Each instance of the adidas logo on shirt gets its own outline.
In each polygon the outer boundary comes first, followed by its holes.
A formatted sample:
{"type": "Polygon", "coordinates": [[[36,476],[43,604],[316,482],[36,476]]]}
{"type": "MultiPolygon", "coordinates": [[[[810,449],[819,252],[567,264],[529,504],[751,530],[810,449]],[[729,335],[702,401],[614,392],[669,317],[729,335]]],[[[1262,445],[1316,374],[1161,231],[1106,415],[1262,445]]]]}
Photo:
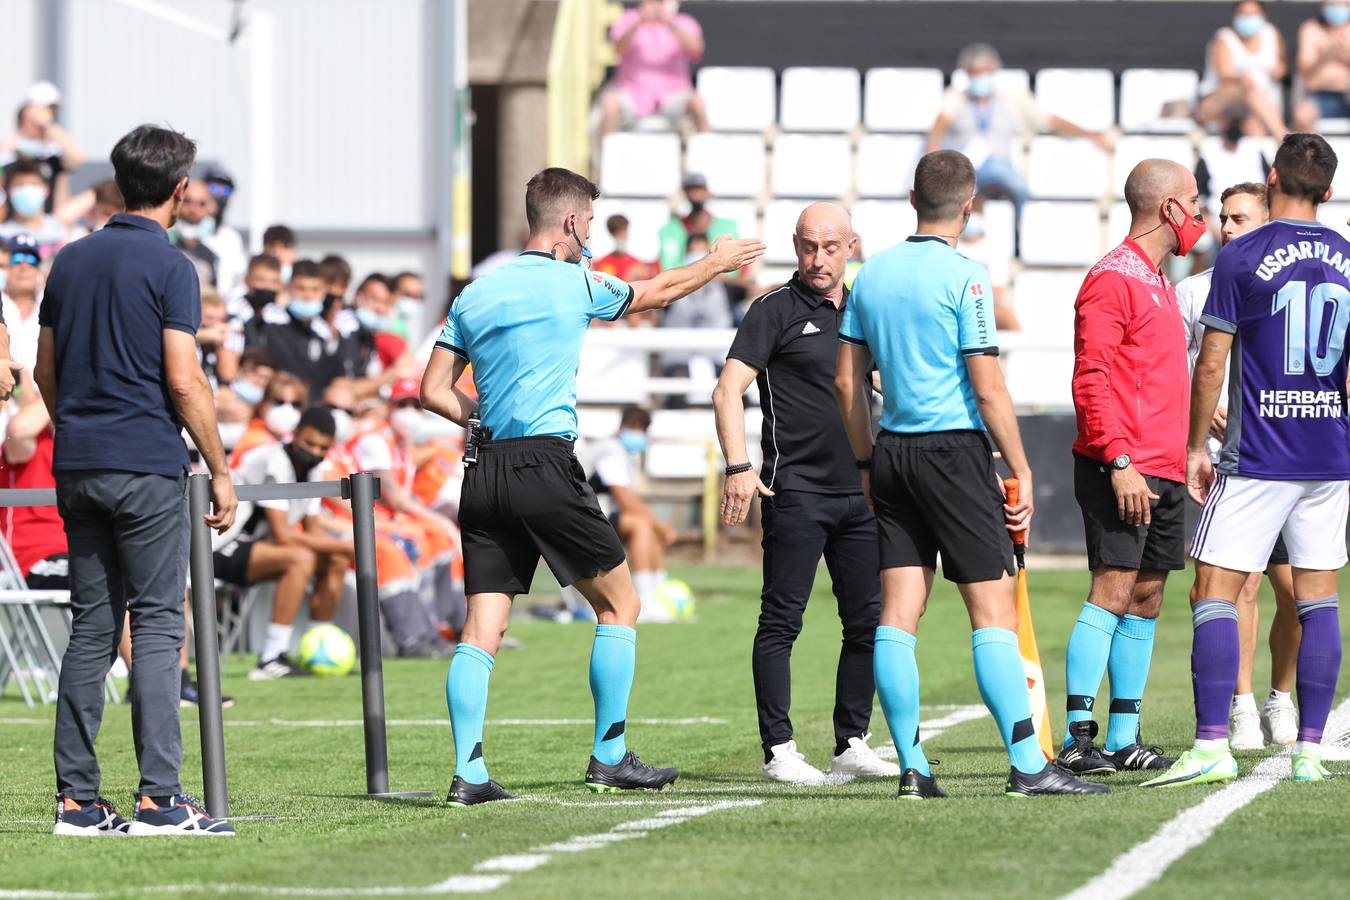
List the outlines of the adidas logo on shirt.
{"type": "Polygon", "coordinates": [[[820,329],[812,322],[807,322],[801,332],[802,335],[811,335],[820,333],[820,329]]]}

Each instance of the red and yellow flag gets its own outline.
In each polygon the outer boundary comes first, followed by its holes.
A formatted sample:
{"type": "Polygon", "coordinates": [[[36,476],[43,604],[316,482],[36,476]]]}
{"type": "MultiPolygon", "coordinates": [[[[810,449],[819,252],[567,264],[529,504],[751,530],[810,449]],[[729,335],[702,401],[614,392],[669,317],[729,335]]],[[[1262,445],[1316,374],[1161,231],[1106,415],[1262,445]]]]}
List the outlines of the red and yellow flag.
{"type": "MultiPolygon", "coordinates": [[[[1025,673],[1033,723],[1038,741],[1046,758],[1051,761],[1055,758],[1051,722],[1046,699],[1043,673],[1032,618],[1025,561],[1026,531],[1013,536],[1015,556],[1017,561],[1016,590],[1017,636],[1025,673]]],[[[1016,505],[1020,496],[1018,479],[1006,479],[1005,484],[1008,504],[1016,505]]]]}

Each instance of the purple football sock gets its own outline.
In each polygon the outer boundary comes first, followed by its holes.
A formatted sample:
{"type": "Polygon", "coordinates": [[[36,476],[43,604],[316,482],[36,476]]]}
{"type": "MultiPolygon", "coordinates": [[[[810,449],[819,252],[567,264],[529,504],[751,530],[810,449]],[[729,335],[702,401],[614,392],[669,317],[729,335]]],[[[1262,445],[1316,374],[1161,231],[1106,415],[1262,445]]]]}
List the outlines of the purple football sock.
{"type": "Polygon", "coordinates": [[[1196,740],[1227,739],[1229,709],[1237,679],[1240,654],[1236,605],[1223,599],[1208,599],[1197,602],[1192,608],[1194,631],[1191,661],[1197,723],[1196,740]]]}
{"type": "Polygon", "coordinates": [[[1338,614],[1338,597],[1332,596],[1327,598],[1297,602],[1298,614],[1303,628],[1298,657],[1296,682],[1299,712],[1299,724],[1298,741],[1320,743],[1335,693],[1342,654],[1338,614]]]}

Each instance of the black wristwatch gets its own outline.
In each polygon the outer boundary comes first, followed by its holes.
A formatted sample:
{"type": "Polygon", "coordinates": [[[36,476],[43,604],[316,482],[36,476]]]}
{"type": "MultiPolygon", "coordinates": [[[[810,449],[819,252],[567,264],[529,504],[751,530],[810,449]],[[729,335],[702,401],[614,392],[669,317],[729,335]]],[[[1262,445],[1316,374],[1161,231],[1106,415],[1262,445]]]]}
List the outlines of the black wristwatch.
{"type": "Polygon", "coordinates": [[[856,464],[858,470],[870,470],[872,463],[872,458],[860,459],[855,460],[856,464]]]}
{"type": "Polygon", "coordinates": [[[1132,462],[1131,457],[1127,454],[1121,454],[1112,460],[1110,464],[1113,469],[1118,470],[1123,470],[1129,467],[1132,462]]]}

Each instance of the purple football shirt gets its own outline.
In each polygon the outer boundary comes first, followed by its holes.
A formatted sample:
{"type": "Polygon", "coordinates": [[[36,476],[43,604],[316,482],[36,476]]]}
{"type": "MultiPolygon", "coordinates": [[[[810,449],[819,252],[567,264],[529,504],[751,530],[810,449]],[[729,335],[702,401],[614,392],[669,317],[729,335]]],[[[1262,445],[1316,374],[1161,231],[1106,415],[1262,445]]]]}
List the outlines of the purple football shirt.
{"type": "Polygon", "coordinates": [[[1347,329],[1350,325],[1350,244],[1333,229],[1317,223],[1277,219],[1230,242],[1218,255],[1211,290],[1201,320],[1205,326],[1234,334],[1230,368],[1227,432],[1218,469],[1225,474],[1276,480],[1350,480],[1350,461],[1345,402],[1347,329]]]}

